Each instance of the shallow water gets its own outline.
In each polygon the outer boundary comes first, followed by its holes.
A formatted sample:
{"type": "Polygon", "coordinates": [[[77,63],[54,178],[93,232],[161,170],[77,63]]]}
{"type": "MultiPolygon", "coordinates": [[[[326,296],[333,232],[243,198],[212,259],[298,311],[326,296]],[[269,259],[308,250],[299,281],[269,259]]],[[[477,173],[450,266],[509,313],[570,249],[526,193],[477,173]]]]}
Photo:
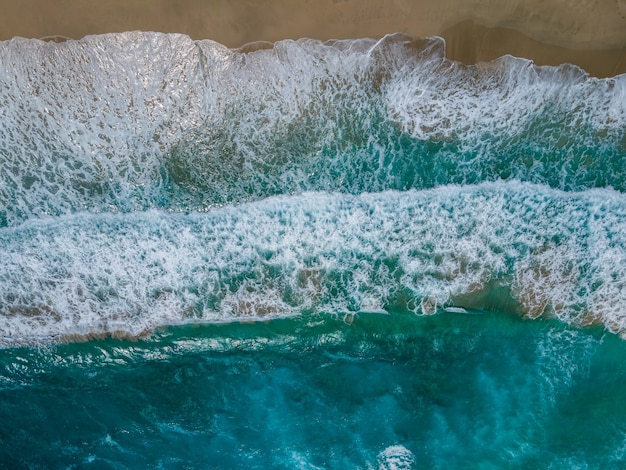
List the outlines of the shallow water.
{"type": "Polygon", "coordinates": [[[624,401],[626,233],[626,75],[596,80],[574,66],[537,67],[527,60],[509,57],[472,67],[446,60],[440,38],[413,40],[394,34],[379,41],[282,41],[270,48],[247,53],[177,35],[127,32],[56,44],[18,38],[0,44],[0,346],[0,465],[9,468],[67,467],[354,468],[620,468],[626,452],[624,401]]]}

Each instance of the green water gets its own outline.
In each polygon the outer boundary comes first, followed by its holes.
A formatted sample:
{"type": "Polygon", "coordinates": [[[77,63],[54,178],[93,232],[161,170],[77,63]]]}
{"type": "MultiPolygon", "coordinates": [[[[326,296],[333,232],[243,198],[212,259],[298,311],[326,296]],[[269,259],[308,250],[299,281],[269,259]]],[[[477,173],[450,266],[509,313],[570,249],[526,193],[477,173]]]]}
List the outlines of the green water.
{"type": "Polygon", "coordinates": [[[0,460],[5,468],[190,468],[388,468],[393,459],[379,455],[392,446],[403,446],[412,456],[413,468],[619,468],[626,463],[626,371],[626,343],[598,329],[572,329],[553,321],[526,321],[497,311],[471,314],[443,313],[427,318],[404,312],[391,315],[361,314],[344,320],[333,316],[172,328],[137,342],[109,340],[36,349],[18,348],[1,351],[0,460]]]}

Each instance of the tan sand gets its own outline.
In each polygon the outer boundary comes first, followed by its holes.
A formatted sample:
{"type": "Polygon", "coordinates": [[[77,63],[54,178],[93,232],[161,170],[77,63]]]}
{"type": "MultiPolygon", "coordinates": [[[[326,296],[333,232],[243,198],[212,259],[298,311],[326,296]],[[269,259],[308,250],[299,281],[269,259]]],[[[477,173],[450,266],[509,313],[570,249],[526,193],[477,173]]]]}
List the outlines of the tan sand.
{"type": "Polygon", "coordinates": [[[15,36],[39,38],[59,36],[77,39],[89,34],[138,30],[186,33],[196,39],[209,38],[233,48],[258,40],[273,41],[289,38],[311,37],[319,39],[369,37],[377,37],[394,32],[403,32],[415,37],[439,35],[447,40],[449,57],[469,63],[488,60],[507,53],[532,59],[539,64],[576,63],[597,77],[626,73],[626,0],[270,0],[0,0],[0,39],[9,39],[15,36]]]}

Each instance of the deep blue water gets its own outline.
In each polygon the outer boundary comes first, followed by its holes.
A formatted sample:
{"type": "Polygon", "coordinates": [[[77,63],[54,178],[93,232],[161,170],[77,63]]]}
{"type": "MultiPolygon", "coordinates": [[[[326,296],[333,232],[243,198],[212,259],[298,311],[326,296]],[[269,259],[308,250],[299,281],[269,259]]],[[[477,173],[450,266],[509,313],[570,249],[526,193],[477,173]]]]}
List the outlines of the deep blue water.
{"type": "Polygon", "coordinates": [[[619,468],[626,464],[626,310],[626,163],[626,75],[597,80],[574,66],[538,67],[524,59],[507,57],[473,67],[446,60],[441,38],[410,40],[402,36],[322,43],[314,40],[281,41],[272,48],[246,53],[179,35],[139,32],[96,36],[58,44],[17,38],[0,45],[0,468],[619,468]]]}

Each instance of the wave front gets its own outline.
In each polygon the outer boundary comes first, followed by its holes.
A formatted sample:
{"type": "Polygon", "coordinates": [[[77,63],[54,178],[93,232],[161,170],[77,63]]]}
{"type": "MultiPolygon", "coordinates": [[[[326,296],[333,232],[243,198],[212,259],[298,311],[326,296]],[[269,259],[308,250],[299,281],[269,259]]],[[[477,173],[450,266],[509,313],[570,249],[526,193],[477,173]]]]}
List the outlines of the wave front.
{"type": "Polygon", "coordinates": [[[624,202],[622,193],[626,179],[626,75],[596,80],[575,66],[538,67],[528,60],[506,56],[492,62],[469,66],[446,59],[441,38],[412,39],[397,34],[381,38],[323,42],[307,39],[230,49],[211,41],[194,41],[184,35],[136,32],[95,36],[57,44],[17,38],[0,44],[0,238],[6,261],[1,268],[0,316],[4,344],[108,334],[139,335],[159,325],[295,315],[305,312],[411,311],[430,314],[441,307],[510,308],[529,317],[551,315],[578,326],[599,322],[611,331],[624,332],[623,314],[624,202]]]}
{"type": "Polygon", "coordinates": [[[5,262],[0,268],[0,312],[5,345],[112,334],[136,336],[160,326],[184,323],[269,319],[306,313],[329,313],[351,316],[360,312],[411,312],[428,315],[446,308],[481,310],[507,306],[528,317],[555,316],[568,323],[578,325],[600,323],[614,332],[624,332],[623,252],[626,246],[626,203],[618,192],[603,190],[572,194],[522,183],[486,183],[476,186],[449,186],[427,191],[388,192],[355,196],[318,193],[270,198],[257,202],[187,215],[154,211],[122,215],[81,215],[26,223],[15,229],[4,228],[0,240],[5,262]]]}

